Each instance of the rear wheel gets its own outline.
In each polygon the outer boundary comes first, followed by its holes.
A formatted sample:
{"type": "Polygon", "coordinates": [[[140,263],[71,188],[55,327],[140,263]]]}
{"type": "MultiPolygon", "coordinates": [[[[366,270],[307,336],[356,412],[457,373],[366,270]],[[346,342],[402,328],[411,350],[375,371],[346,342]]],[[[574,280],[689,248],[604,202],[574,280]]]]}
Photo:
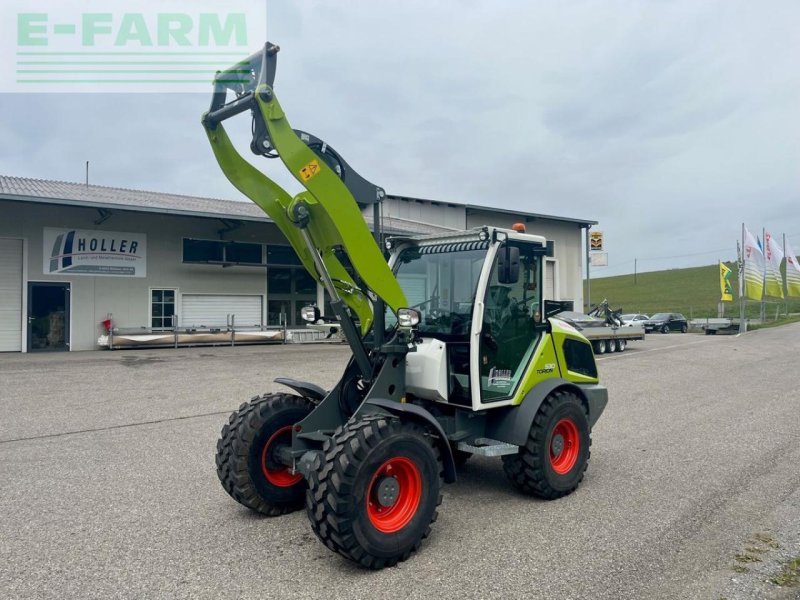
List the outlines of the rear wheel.
{"type": "Polygon", "coordinates": [[[441,501],[441,478],[442,466],[438,450],[422,427],[395,418],[375,415],[368,416],[346,424],[326,443],[324,459],[317,470],[311,474],[306,499],[307,512],[314,532],[328,548],[366,567],[376,569],[392,566],[408,558],[428,535],[437,515],[437,508],[441,501]]]}
{"type": "Polygon", "coordinates": [[[688,332],[688,326],[687,324],[683,324],[681,328],[681,332],[685,334],[686,333],[688,332]]]}
{"type": "Polygon", "coordinates": [[[598,340],[594,342],[595,353],[598,354],[603,354],[605,353],[607,348],[606,341],[604,340],[598,340]]]}
{"type": "Polygon", "coordinates": [[[311,402],[301,397],[289,394],[269,394],[254,398],[231,414],[229,421],[223,428],[217,447],[216,463],[218,476],[226,492],[239,503],[255,511],[270,516],[277,516],[302,508],[306,485],[301,474],[294,473],[277,460],[277,453],[282,446],[290,445],[293,425],[307,416],[315,407],[311,402]]]}
{"type": "Polygon", "coordinates": [[[617,348],[616,340],[609,340],[607,343],[607,351],[610,353],[616,352],[617,348]]]}
{"type": "Polygon", "coordinates": [[[589,448],[591,443],[589,425],[585,409],[580,399],[573,392],[559,391],[548,397],[541,406],[531,427],[527,441],[517,454],[503,457],[504,471],[514,486],[523,492],[546,499],[555,499],[569,494],[577,488],[586,470],[590,454],[589,448]]]}
{"type": "Polygon", "coordinates": [[[623,352],[626,348],[626,340],[622,339],[618,339],[620,340],[617,340],[617,351],[619,352],[623,352]]]}

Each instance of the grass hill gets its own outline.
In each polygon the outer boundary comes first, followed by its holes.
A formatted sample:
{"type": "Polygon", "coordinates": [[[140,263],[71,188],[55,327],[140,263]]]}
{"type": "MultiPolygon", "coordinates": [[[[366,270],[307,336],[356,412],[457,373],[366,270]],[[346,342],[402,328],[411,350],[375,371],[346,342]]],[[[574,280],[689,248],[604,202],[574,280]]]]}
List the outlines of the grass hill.
{"type": "MultiPolygon", "coordinates": [[[[594,305],[605,298],[613,309],[621,308],[626,312],[637,312],[651,315],[657,312],[679,312],[690,318],[717,317],[720,296],[718,263],[707,266],[636,274],[635,280],[633,274],[591,279],[591,300],[594,305]]],[[[735,263],[724,263],[733,270],[734,302],[725,304],[725,317],[739,317],[738,274],[735,263]]],[[[767,320],[775,319],[777,309],[783,316],[786,305],[782,299],[766,303],[767,320]]],[[[749,318],[757,318],[760,313],[760,303],[747,301],[746,314],[749,318]]],[[[800,299],[789,301],[789,313],[800,313],[800,299]]],[[[584,298],[588,296],[584,280],[584,298]]]]}

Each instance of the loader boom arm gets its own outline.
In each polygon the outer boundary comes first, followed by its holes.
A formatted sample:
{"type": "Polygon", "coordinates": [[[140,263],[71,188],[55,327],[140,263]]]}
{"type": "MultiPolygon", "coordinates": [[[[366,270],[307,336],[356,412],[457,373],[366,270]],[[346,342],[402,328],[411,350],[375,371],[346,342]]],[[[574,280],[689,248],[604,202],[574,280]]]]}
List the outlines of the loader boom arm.
{"type": "Polygon", "coordinates": [[[211,110],[203,115],[203,123],[216,158],[223,172],[233,185],[260,207],[276,224],[300,258],[303,265],[315,280],[323,284],[335,300],[339,297],[359,321],[362,336],[368,332],[375,318],[376,303],[369,298],[370,291],[379,305],[385,304],[395,312],[406,305],[405,296],[368,228],[353,192],[365,203],[379,201],[383,191],[357,175],[343,159],[318,138],[292,129],[270,84],[274,81],[275,56],[277,47],[267,43],[262,52],[217,75],[211,110]],[[305,190],[293,197],[242,157],[236,150],[222,125],[222,121],[249,109],[254,119],[252,151],[274,158],[276,154],[305,190]],[[238,96],[231,102],[225,103],[228,88],[238,96]],[[345,266],[349,262],[355,272],[351,274],[345,266]]]}

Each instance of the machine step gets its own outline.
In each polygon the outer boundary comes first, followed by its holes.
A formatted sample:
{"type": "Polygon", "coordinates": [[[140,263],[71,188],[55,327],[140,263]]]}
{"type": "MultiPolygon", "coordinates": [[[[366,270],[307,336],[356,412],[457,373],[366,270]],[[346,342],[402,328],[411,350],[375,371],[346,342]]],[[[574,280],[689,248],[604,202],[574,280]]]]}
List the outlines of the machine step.
{"type": "Polygon", "coordinates": [[[465,442],[459,442],[456,449],[473,454],[492,457],[513,454],[519,452],[519,446],[487,438],[477,438],[472,445],[465,442]]]}

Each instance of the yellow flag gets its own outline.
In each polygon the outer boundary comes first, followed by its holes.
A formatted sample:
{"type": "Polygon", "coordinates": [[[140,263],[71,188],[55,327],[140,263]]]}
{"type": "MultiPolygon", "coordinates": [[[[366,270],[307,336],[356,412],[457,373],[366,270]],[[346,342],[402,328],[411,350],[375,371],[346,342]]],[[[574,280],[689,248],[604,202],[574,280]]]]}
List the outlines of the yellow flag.
{"type": "Polygon", "coordinates": [[[726,302],[733,302],[733,293],[731,281],[732,271],[720,261],[720,279],[721,301],[726,302]]]}

